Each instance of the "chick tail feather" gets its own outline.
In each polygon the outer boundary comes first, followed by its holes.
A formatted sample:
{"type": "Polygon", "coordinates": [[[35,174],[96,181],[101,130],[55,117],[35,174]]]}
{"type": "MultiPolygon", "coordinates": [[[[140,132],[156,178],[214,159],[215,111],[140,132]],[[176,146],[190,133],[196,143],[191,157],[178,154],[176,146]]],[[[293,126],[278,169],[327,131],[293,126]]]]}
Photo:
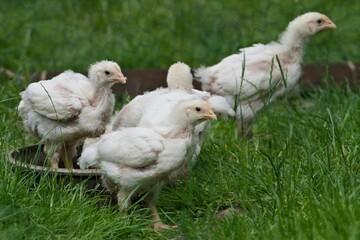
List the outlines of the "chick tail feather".
{"type": "Polygon", "coordinates": [[[209,78],[208,76],[206,67],[202,66],[202,67],[195,69],[191,69],[191,73],[192,73],[194,79],[198,81],[203,85],[209,85],[210,83],[209,78]]]}

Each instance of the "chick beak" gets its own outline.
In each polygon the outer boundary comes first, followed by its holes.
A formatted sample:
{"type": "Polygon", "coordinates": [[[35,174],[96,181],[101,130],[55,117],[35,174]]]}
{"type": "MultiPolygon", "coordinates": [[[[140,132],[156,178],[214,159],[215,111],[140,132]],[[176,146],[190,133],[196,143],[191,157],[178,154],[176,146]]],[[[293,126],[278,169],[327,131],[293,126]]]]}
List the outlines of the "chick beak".
{"type": "Polygon", "coordinates": [[[335,29],[336,27],[336,25],[328,18],[326,19],[325,20],[324,29],[335,29]]]}
{"type": "Polygon", "coordinates": [[[109,79],[112,82],[116,83],[120,83],[125,84],[127,79],[122,73],[123,72],[120,72],[118,73],[114,76],[109,79]]]}
{"type": "Polygon", "coordinates": [[[213,120],[217,120],[217,117],[213,110],[210,108],[204,113],[203,118],[206,119],[213,120]]]}

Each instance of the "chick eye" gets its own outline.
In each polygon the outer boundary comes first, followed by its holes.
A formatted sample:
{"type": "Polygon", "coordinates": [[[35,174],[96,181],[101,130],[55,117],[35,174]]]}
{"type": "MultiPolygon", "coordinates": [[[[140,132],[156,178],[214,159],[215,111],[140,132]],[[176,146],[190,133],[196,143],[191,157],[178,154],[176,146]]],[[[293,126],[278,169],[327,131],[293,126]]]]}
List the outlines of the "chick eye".
{"type": "Polygon", "coordinates": [[[323,23],[322,22],[322,19],[318,19],[317,22],[319,24],[323,23]]]}
{"type": "Polygon", "coordinates": [[[111,73],[109,71],[105,71],[105,74],[108,75],[111,73]]]}
{"type": "Polygon", "coordinates": [[[196,107],[195,109],[198,113],[199,111],[200,113],[201,109],[200,107],[196,107]]]}

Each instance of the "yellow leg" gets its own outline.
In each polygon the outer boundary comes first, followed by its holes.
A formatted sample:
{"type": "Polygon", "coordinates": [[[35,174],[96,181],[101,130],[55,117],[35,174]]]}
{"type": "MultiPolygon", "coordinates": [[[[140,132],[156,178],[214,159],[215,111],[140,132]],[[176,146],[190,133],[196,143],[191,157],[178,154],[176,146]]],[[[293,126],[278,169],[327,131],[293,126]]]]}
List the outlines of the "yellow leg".
{"type": "Polygon", "coordinates": [[[62,149],[61,152],[61,158],[64,163],[65,167],[68,169],[72,169],[74,168],[73,159],[76,157],[77,153],[77,147],[79,142],[76,140],[74,141],[61,144],[62,149]]]}
{"type": "Polygon", "coordinates": [[[65,168],[69,169],[73,169],[74,168],[72,159],[73,157],[72,151],[71,149],[71,145],[69,148],[67,145],[63,144],[61,144],[66,146],[62,146],[61,153],[61,158],[64,163],[65,167],[65,168]]]}
{"type": "Polygon", "coordinates": [[[159,215],[156,207],[154,203],[149,203],[149,205],[148,205],[152,212],[152,216],[154,223],[153,228],[156,229],[176,229],[179,227],[175,225],[174,226],[170,226],[166,224],[163,223],[159,215]]]}
{"type": "Polygon", "coordinates": [[[58,167],[59,162],[60,158],[60,155],[58,150],[58,146],[52,143],[53,142],[46,141],[44,150],[46,154],[50,159],[51,162],[50,163],[51,168],[57,169],[58,167]]]}
{"type": "Polygon", "coordinates": [[[51,168],[56,169],[60,168],[59,167],[58,165],[59,163],[59,158],[60,158],[58,153],[54,153],[51,159],[51,168]]]}
{"type": "Polygon", "coordinates": [[[120,189],[117,194],[117,198],[118,204],[120,208],[120,210],[125,212],[125,214],[128,207],[129,207],[131,203],[129,197],[130,194],[129,191],[122,189],[120,189]]]}
{"type": "Polygon", "coordinates": [[[177,228],[176,224],[175,226],[170,226],[166,224],[163,223],[158,213],[155,203],[157,197],[155,195],[151,194],[146,198],[146,200],[147,204],[150,209],[152,213],[152,218],[154,222],[153,228],[156,229],[175,229],[177,228]]]}

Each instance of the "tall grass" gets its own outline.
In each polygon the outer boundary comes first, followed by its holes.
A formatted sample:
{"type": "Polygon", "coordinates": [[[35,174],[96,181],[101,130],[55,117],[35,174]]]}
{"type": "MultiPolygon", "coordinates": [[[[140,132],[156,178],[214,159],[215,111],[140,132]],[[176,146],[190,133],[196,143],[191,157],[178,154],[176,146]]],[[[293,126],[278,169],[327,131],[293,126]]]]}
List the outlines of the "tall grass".
{"type": "Polygon", "coordinates": [[[179,182],[176,186],[167,188],[161,193],[158,205],[162,217],[167,224],[178,224],[179,229],[159,232],[151,229],[150,211],[137,203],[125,217],[107,195],[98,195],[96,190],[87,190],[85,184],[70,185],[50,174],[24,172],[6,162],[8,151],[37,142],[23,128],[16,111],[20,91],[28,85],[30,73],[42,70],[57,71],[66,69],[85,70],[90,63],[106,58],[118,61],[123,68],[166,68],[175,61],[182,60],[193,66],[212,64],[241,47],[257,42],[266,42],[275,39],[293,17],[309,10],[324,11],[339,27],[334,31],[320,34],[309,42],[304,63],[327,63],[348,60],[359,62],[359,4],[355,1],[347,1],[340,5],[335,1],[257,1],[249,3],[242,1],[212,1],[198,0],[187,3],[179,1],[53,1],[33,0],[29,1],[10,1],[0,4],[0,21],[4,27],[0,28],[0,65],[25,76],[25,80],[13,79],[0,74],[0,140],[0,239],[167,239],[182,236],[186,239],[360,239],[360,194],[359,181],[360,98],[358,90],[335,86],[329,76],[323,79],[324,85],[312,93],[303,93],[296,98],[285,98],[265,110],[259,117],[254,127],[255,136],[252,140],[238,139],[234,120],[213,122],[201,153],[188,181],[179,182]],[[216,217],[216,212],[229,207],[240,207],[244,211],[222,221],[216,217]]]}

